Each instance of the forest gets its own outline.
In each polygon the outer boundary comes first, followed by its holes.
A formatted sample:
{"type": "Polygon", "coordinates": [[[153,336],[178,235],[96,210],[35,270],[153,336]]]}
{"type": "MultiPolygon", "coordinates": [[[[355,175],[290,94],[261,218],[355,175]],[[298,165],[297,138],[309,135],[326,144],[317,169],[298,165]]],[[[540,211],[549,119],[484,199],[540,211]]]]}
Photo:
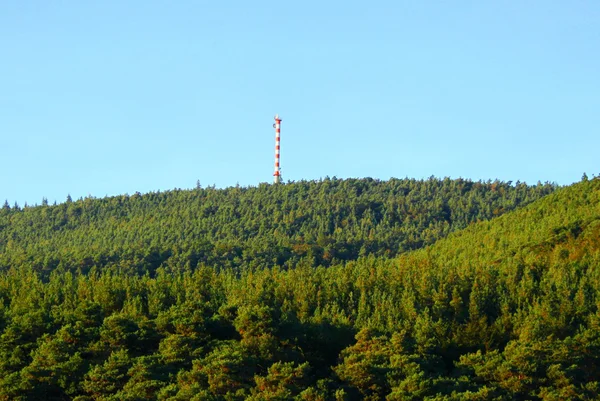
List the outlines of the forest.
{"type": "Polygon", "coordinates": [[[600,395],[600,179],[586,179],[567,187],[545,184],[439,179],[330,179],[251,187],[205,188],[65,201],[61,204],[20,207],[5,205],[0,214],[0,400],[565,400],[594,400],[600,395]]]}
{"type": "Polygon", "coordinates": [[[428,180],[396,179],[381,181],[370,179],[327,179],[316,182],[304,181],[277,186],[262,184],[258,187],[202,188],[120,196],[101,199],[87,198],[74,201],[69,197],[61,205],[49,206],[45,200],[37,207],[10,207],[7,201],[0,211],[0,269],[16,266],[26,266],[42,273],[58,270],[85,273],[95,270],[116,270],[131,274],[152,273],[159,267],[175,270],[194,268],[201,264],[220,269],[242,270],[278,266],[289,268],[301,262],[315,266],[326,266],[368,255],[390,257],[431,244],[441,238],[476,221],[487,220],[532,202],[554,191],[556,187],[548,183],[529,186],[523,183],[475,182],[465,180],[435,179],[428,180]]]}

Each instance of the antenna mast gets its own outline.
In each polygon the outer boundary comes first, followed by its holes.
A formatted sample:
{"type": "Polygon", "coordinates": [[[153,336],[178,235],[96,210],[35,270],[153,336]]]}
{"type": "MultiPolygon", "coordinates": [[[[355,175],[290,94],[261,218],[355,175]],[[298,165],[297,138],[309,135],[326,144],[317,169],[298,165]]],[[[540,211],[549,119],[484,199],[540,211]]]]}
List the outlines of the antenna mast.
{"type": "Polygon", "coordinates": [[[280,130],[281,120],[277,113],[274,118],[276,122],[272,125],[275,129],[275,154],[274,179],[274,184],[279,184],[281,181],[280,155],[280,130]]]}

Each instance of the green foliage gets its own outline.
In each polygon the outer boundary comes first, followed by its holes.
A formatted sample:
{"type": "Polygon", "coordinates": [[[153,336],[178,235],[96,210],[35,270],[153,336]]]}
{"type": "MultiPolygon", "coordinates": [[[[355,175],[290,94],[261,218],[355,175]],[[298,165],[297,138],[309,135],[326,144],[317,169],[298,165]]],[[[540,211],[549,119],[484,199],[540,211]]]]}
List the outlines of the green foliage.
{"type": "Polygon", "coordinates": [[[116,399],[115,396],[127,381],[127,373],[133,363],[126,350],[121,349],[110,354],[107,360],[102,363],[92,367],[85,377],[82,385],[84,392],[88,394],[95,400],[107,400],[116,399]]]}
{"type": "MultiPolygon", "coordinates": [[[[240,269],[279,266],[293,267],[299,263],[327,266],[369,254],[389,257],[430,244],[452,232],[478,220],[486,220],[531,202],[554,191],[552,184],[532,186],[499,182],[473,182],[466,180],[434,179],[424,180],[325,179],[319,182],[302,181],[279,186],[235,187],[219,190],[212,188],[119,196],[101,199],[87,198],[56,205],[0,210],[0,270],[13,266],[30,267],[45,274],[53,270],[85,272],[110,269],[128,273],[154,273],[159,267],[179,271],[201,265],[240,269]]],[[[115,299],[117,309],[123,300],[115,299]]]]}
{"type": "Polygon", "coordinates": [[[0,210],[3,271],[0,275],[0,400],[318,400],[588,400],[600,398],[600,180],[590,179],[564,189],[447,180],[409,181],[336,180],[254,188],[204,189],[99,200],[87,199],[56,206],[0,210]],[[524,206],[549,191],[553,193],[524,206]]]}
{"type": "Polygon", "coordinates": [[[265,377],[255,376],[256,387],[253,388],[252,395],[246,399],[256,401],[279,400],[289,400],[299,395],[302,390],[306,388],[309,366],[308,361],[298,366],[291,362],[276,362],[268,369],[268,373],[265,377]]]}

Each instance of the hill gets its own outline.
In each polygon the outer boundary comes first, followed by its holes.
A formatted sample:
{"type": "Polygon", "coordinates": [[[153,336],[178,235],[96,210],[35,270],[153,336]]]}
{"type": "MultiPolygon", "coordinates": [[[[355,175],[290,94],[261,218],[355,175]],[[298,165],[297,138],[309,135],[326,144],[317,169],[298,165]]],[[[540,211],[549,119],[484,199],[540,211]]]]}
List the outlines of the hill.
{"type": "Polygon", "coordinates": [[[600,180],[590,180],[567,187],[496,218],[468,225],[428,246],[392,258],[371,254],[347,261],[332,259],[329,266],[314,267],[310,258],[300,258],[294,266],[218,270],[206,265],[175,271],[166,263],[149,274],[139,275],[108,268],[79,274],[57,267],[49,275],[32,265],[12,267],[0,275],[1,322],[0,351],[0,399],[96,400],[285,399],[320,400],[334,399],[445,400],[548,400],[593,399],[600,397],[600,180]]]}
{"type": "Polygon", "coordinates": [[[12,210],[6,204],[0,213],[0,267],[29,266],[39,271],[66,270],[86,272],[93,268],[102,270],[114,268],[131,273],[151,273],[161,266],[173,269],[194,268],[199,264],[240,269],[279,265],[288,267],[296,265],[300,260],[315,266],[356,259],[360,255],[372,254],[390,257],[432,243],[451,232],[479,220],[486,220],[531,202],[555,190],[550,184],[531,186],[498,182],[478,182],[433,178],[423,181],[406,179],[383,181],[368,179],[327,179],[320,182],[300,182],[277,186],[266,184],[250,188],[233,187],[221,190],[213,188],[111,197],[102,199],[86,198],[53,206],[45,205],[12,210]]]}

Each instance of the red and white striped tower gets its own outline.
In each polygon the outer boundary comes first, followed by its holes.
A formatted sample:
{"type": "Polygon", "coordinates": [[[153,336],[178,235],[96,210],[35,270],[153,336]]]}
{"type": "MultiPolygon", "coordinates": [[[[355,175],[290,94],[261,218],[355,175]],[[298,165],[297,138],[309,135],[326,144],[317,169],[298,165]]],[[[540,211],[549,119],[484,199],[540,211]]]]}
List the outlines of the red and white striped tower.
{"type": "Polygon", "coordinates": [[[277,114],[274,118],[275,120],[275,124],[273,124],[275,131],[276,136],[275,139],[275,155],[274,178],[274,184],[277,184],[281,182],[280,156],[280,130],[281,120],[277,114]]]}

